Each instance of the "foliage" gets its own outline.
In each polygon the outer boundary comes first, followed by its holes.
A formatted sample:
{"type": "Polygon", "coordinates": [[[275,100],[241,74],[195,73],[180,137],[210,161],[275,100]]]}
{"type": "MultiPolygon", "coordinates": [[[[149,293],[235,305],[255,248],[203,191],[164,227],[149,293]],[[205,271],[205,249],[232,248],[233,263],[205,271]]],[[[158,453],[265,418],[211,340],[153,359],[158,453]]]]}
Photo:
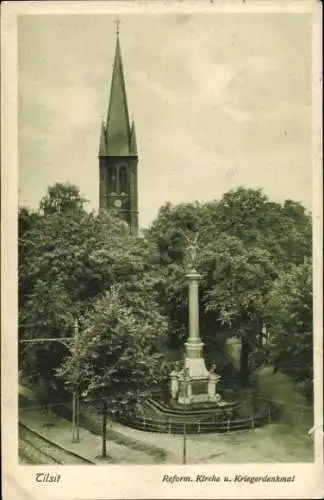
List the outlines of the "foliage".
{"type": "MultiPolygon", "coordinates": [[[[38,212],[32,221],[29,212],[21,210],[21,232],[19,253],[20,317],[20,340],[32,339],[72,337],[75,318],[85,322],[91,313],[97,300],[116,283],[122,285],[120,293],[124,298],[125,306],[132,307],[142,319],[150,322],[155,312],[147,305],[154,302],[156,294],[154,284],[157,279],[152,271],[154,260],[158,258],[154,245],[148,245],[145,240],[133,237],[126,232],[125,227],[120,221],[106,212],[88,213],[82,209],[82,198],[77,202],[74,187],[70,198],[68,195],[70,187],[54,191],[56,206],[65,206],[65,210],[38,212]],[[59,202],[58,195],[61,191],[66,199],[73,199],[75,203],[74,207],[59,202]]],[[[49,381],[53,380],[53,370],[57,368],[68,354],[68,349],[56,342],[25,344],[21,354],[21,361],[25,370],[31,376],[49,381]]],[[[163,331],[157,323],[155,343],[160,346],[163,338],[163,331]]],[[[160,308],[156,305],[157,314],[160,308]]],[[[49,192],[54,193],[50,187],[49,192]]]]}
{"type": "MultiPolygon", "coordinates": [[[[159,254],[159,260],[155,266],[158,277],[157,288],[159,295],[159,302],[163,308],[165,314],[169,319],[169,348],[176,349],[182,348],[188,333],[188,284],[186,278],[186,248],[188,244],[188,239],[192,238],[197,231],[201,232],[200,244],[213,239],[215,233],[210,215],[209,206],[197,202],[192,204],[185,204],[174,206],[168,203],[161,208],[157,218],[147,232],[147,240],[157,246],[159,254]]],[[[215,322],[215,317],[205,310],[200,300],[200,327],[202,336],[206,343],[206,352],[211,352],[211,344],[216,344],[217,350],[223,352],[222,341],[210,333],[223,330],[221,326],[215,322]]],[[[198,254],[198,269],[201,270],[205,255],[204,249],[200,247],[198,254]]],[[[201,297],[204,293],[205,281],[200,284],[201,297]]]]}
{"type": "Polygon", "coordinates": [[[184,277],[185,273],[185,257],[188,240],[194,238],[195,232],[199,234],[198,243],[199,247],[196,268],[202,275],[200,286],[200,322],[203,339],[209,352],[213,345],[218,345],[216,350],[226,353],[221,344],[225,337],[222,332],[229,331],[241,340],[241,371],[243,384],[248,382],[250,368],[265,358],[261,341],[264,309],[268,294],[275,279],[283,269],[288,270],[294,264],[298,264],[311,254],[311,225],[310,216],[300,204],[289,200],[282,204],[272,202],[259,190],[239,188],[223,195],[220,200],[204,204],[196,203],[173,206],[169,203],[163,206],[147,234],[148,239],[157,245],[160,255],[160,301],[164,308],[166,316],[170,318],[170,338],[175,346],[182,345],[187,332],[187,289],[184,277]]]}
{"type": "Polygon", "coordinates": [[[144,318],[142,313],[138,313],[136,307],[131,307],[125,303],[120,287],[114,286],[105,296],[99,299],[84,325],[77,345],[75,349],[75,355],[68,358],[60,371],[70,388],[79,389],[84,397],[92,400],[108,399],[112,411],[125,409],[136,400],[138,393],[147,394],[158,381],[157,376],[161,369],[162,355],[155,344],[157,330],[161,336],[165,328],[165,321],[153,307],[144,318]]]}
{"type": "Polygon", "coordinates": [[[47,193],[42,199],[40,203],[40,208],[41,212],[45,215],[51,215],[56,213],[69,212],[83,211],[86,200],[80,196],[79,190],[76,186],[69,184],[56,183],[52,186],[49,186],[47,193]]]}
{"type": "Polygon", "coordinates": [[[19,280],[19,308],[22,308],[26,298],[29,294],[31,286],[30,283],[30,278],[27,274],[22,281],[21,277],[22,273],[21,272],[23,268],[25,262],[28,260],[29,256],[26,246],[26,234],[32,229],[39,219],[40,217],[39,213],[36,212],[24,207],[19,207],[18,214],[18,258],[19,280]]]}
{"type": "MultiPolygon", "coordinates": [[[[273,311],[278,307],[278,299],[274,300],[284,273],[289,274],[311,256],[311,231],[310,216],[300,204],[288,200],[282,204],[270,202],[261,191],[241,188],[224,194],[222,198],[209,203],[194,203],[175,206],[167,204],[161,208],[157,218],[142,238],[133,238],[119,220],[106,212],[88,213],[84,210],[85,201],[75,186],[57,184],[50,187],[37,212],[21,208],[19,212],[19,241],[20,339],[51,337],[72,337],[75,317],[79,318],[82,329],[86,330],[90,347],[94,347],[91,335],[103,324],[107,335],[112,335],[114,313],[117,332],[125,324],[120,334],[122,343],[128,338],[136,357],[135,339],[141,330],[149,329],[146,340],[157,353],[166,352],[166,347],[180,352],[188,332],[188,285],[186,281],[186,249],[190,240],[199,232],[196,268],[202,276],[200,284],[200,330],[206,350],[208,363],[215,362],[225,368],[230,362],[225,346],[226,339],[234,335],[241,341],[240,360],[241,379],[244,384],[248,384],[250,372],[264,360],[261,333],[264,320],[278,330],[277,353],[276,360],[280,360],[280,352],[285,353],[278,340],[286,324],[279,329],[278,319],[273,311]],[[110,310],[104,294],[113,289],[118,284],[118,298],[113,299],[110,310]],[[106,317],[103,311],[104,302],[108,308],[106,317]],[[117,303],[121,312],[117,313],[117,303]]],[[[33,348],[32,357],[29,348],[24,349],[23,361],[26,370],[35,376],[51,381],[56,368],[63,362],[67,363],[68,350],[58,345],[43,344],[33,348]]],[[[281,291],[286,300],[285,307],[292,308],[293,287],[286,286],[281,291]]],[[[165,382],[167,369],[160,363],[159,380],[165,382]]],[[[105,378],[105,393],[116,399],[105,378]]],[[[98,385],[100,374],[93,373],[92,382],[98,385]]],[[[89,393],[96,395],[95,387],[88,386],[89,393]]],[[[64,364],[67,376],[71,376],[68,365],[64,364]]],[[[113,364],[113,356],[107,360],[113,364]]]]}
{"type": "Polygon", "coordinates": [[[266,249],[277,266],[288,268],[293,264],[302,263],[305,256],[311,256],[312,242],[311,218],[300,203],[287,200],[282,204],[272,202],[259,190],[240,188],[225,193],[214,209],[215,215],[214,219],[218,229],[219,233],[224,232],[229,236],[234,236],[240,239],[249,248],[256,246],[266,249]]]}
{"type": "MultiPolygon", "coordinates": [[[[43,338],[52,339],[72,336],[73,316],[72,312],[73,310],[72,303],[63,286],[58,283],[54,283],[49,287],[47,283],[39,278],[26,305],[20,314],[20,319],[24,322],[20,332],[20,340],[42,339],[43,338]]],[[[55,371],[57,367],[68,353],[68,348],[58,341],[47,341],[45,342],[39,342],[23,343],[20,351],[22,367],[28,374],[31,379],[37,380],[41,378],[49,383],[55,378],[55,371]]]]}
{"type": "Polygon", "coordinates": [[[233,335],[241,339],[240,365],[242,382],[245,386],[248,382],[251,360],[251,355],[255,347],[262,348],[259,342],[264,315],[264,305],[267,294],[271,288],[276,272],[275,268],[270,258],[269,252],[258,247],[247,248],[242,241],[236,238],[222,235],[206,254],[207,279],[209,286],[204,298],[205,307],[207,311],[213,311],[220,322],[229,327],[233,335]]]}
{"type": "Polygon", "coordinates": [[[300,383],[311,397],[312,392],[313,370],[313,317],[312,312],[313,308],[312,301],[312,264],[310,259],[306,259],[303,264],[292,267],[289,273],[282,273],[275,282],[268,299],[267,306],[267,316],[270,327],[271,343],[271,357],[276,369],[281,371],[300,383]]]}
{"type": "MultiPolygon", "coordinates": [[[[135,257],[138,252],[138,245],[123,245],[122,241],[125,236],[125,230],[119,221],[105,213],[97,215],[82,210],[83,198],[77,199],[75,187],[58,185],[48,189],[55,200],[55,204],[60,210],[46,210],[32,213],[22,208],[19,213],[19,274],[20,306],[19,311],[20,339],[70,337],[73,332],[74,318],[84,314],[92,305],[93,301],[116,281],[124,271],[127,278],[132,272],[137,273],[141,265],[135,257]],[[58,195],[63,192],[63,200],[60,204],[58,195]],[[135,256],[132,260],[130,252],[135,256]]],[[[48,359],[47,352],[54,355],[59,351],[62,357],[62,348],[56,343],[48,342],[24,348],[22,354],[25,370],[37,377],[41,376],[46,380],[51,380],[52,372],[48,368],[48,359]],[[33,356],[29,355],[33,349],[33,356]]]]}
{"type": "Polygon", "coordinates": [[[272,202],[264,195],[260,189],[256,190],[240,187],[224,194],[221,199],[203,204],[198,202],[173,206],[169,203],[162,206],[156,219],[151,226],[148,232],[148,237],[154,240],[158,246],[162,262],[167,263],[182,262],[187,244],[184,234],[191,236],[198,231],[200,235],[199,241],[202,248],[208,242],[214,242],[222,234],[235,237],[242,241],[248,248],[255,246],[261,247],[270,252],[272,258],[280,266],[289,266],[294,263],[302,263],[305,256],[311,256],[312,233],[311,228],[311,217],[300,203],[286,200],[283,204],[272,202]]]}
{"type": "Polygon", "coordinates": [[[196,202],[194,203],[182,204],[175,206],[167,203],[161,207],[157,217],[147,232],[147,238],[155,243],[159,249],[160,260],[163,265],[179,263],[183,263],[185,256],[185,249],[187,245],[186,236],[192,236],[196,231],[207,233],[208,230],[211,235],[213,228],[208,206],[196,202]]]}

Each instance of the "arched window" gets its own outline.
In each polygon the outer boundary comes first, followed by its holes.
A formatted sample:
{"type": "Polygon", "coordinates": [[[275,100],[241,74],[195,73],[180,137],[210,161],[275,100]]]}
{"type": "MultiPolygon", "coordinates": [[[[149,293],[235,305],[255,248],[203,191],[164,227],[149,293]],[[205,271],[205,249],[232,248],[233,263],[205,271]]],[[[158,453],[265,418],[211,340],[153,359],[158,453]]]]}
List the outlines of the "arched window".
{"type": "Polygon", "coordinates": [[[117,191],[117,175],[116,168],[115,166],[111,166],[109,170],[108,183],[109,183],[108,186],[110,192],[112,193],[116,193],[117,191]]]}
{"type": "Polygon", "coordinates": [[[127,170],[125,166],[123,166],[120,168],[119,175],[119,182],[120,192],[123,194],[127,194],[128,190],[127,175],[127,170]]]}

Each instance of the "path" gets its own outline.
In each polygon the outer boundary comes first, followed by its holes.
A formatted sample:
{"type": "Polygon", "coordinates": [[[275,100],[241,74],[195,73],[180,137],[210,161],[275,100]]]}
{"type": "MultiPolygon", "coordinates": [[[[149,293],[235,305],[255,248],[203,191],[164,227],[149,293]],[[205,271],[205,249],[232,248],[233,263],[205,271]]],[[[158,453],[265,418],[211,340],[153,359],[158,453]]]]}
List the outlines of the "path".
{"type": "MultiPolygon", "coordinates": [[[[51,419],[51,426],[46,425],[47,421],[46,416],[39,411],[33,410],[23,410],[18,413],[20,421],[34,430],[43,434],[43,435],[69,450],[74,452],[90,460],[96,461],[98,464],[102,464],[104,459],[100,458],[102,446],[102,440],[100,436],[94,435],[85,429],[80,428],[80,442],[76,443],[72,443],[71,438],[71,423],[59,417],[53,415],[51,419]]],[[[146,464],[155,463],[153,456],[145,452],[132,449],[125,445],[119,444],[114,441],[107,441],[107,454],[112,458],[107,462],[120,463],[127,463],[146,464]]]]}
{"type": "MultiPolygon", "coordinates": [[[[309,462],[313,461],[313,441],[308,435],[308,430],[314,424],[301,421],[298,409],[302,401],[299,393],[295,391],[292,383],[280,374],[273,375],[271,370],[265,369],[262,375],[264,387],[274,399],[281,400],[292,413],[279,421],[257,429],[222,434],[218,433],[211,434],[191,435],[187,437],[187,463],[230,463],[309,462]],[[294,414],[294,407],[298,408],[294,414]]],[[[113,432],[107,442],[107,452],[115,463],[155,464],[159,462],[182,464],[183,437],[179,435],[153,433],[132,429],[115,422],[110,424],[116,433],[115,441],[113,432]]],[[[80,428],[80,443],[71,443],[71,423],[55,416],[55,427],[46,428],[46,435],[61,444],[92,460],[97,460],[100,464],[99,456],[101,452],[101,437],[90,433],[87,429],[80,428]]],[[[44,417],[40,417],[40,413],[27,410],[20,415],[31,427],[36,426],[44,431],[44,417]]]]}

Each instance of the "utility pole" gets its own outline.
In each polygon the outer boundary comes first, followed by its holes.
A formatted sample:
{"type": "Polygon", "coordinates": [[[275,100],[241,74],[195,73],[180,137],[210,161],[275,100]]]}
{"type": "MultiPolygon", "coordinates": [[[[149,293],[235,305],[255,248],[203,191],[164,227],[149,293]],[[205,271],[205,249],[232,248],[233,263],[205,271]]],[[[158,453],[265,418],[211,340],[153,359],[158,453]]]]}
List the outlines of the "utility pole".
{"type": "MultiPolygon", "coordinates": [[[[79,367],[78,346],[79,330],[78,321],[76,318],[74,326],[74,338],[66,337],[61,337],[43,338],[23,339],[18,342],[25,344],[33,344],[55,342],[59,343],[65,346],[69,351],[73,356],[73,354],[77,356],[77,370],[79,367]]],[[[80,440],[79,429],[79,393],[78,389],[72,393],[72,442],[77,442],[80,440]]]]}
{"type": "MultiPolygon", "coordinates": [[[[79,391],[77,387],[73,392],[72,399],[72,442],[79,442],[80,438],[79,431],[79,391]]],[[[79,359],[78,354],[78,348],[79,328],[78,321],[79,320],[75,319],[74,330],[74,348],[73,350],[76,357],[76,361],[77,365],[76,369],[78,370],[79,367],[78,364],[79,359]]]]}

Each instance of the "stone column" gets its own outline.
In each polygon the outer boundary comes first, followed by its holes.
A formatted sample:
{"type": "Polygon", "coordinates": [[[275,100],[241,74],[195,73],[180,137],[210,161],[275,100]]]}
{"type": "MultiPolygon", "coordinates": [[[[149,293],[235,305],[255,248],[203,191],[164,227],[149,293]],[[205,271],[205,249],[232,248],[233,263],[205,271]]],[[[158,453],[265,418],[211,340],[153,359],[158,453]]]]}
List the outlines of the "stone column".
{"type": "Polygon", "coordinates": [[[196,271],[191,271],[187,276],[189,283],[189,334],[188,343],[196,343],[200,341],[199,334],[199,307],[198,282],[201,277],[196,271]]]}
{"type": "MultiPolygon", "coordinates": [[[[195,270],[191,270],[186,276],[189,282],[189,333],[187,341],[185,345],[186,350],[185,363],[191,377],[195,378],[202,379],[208,376],[208,373],[206,369],[202,354],[203,343],[201,342],[199,330],[199,280],[202,276],[195,270]]],[[[206,391],[207,393],[207,386],[206,391]]]]}

